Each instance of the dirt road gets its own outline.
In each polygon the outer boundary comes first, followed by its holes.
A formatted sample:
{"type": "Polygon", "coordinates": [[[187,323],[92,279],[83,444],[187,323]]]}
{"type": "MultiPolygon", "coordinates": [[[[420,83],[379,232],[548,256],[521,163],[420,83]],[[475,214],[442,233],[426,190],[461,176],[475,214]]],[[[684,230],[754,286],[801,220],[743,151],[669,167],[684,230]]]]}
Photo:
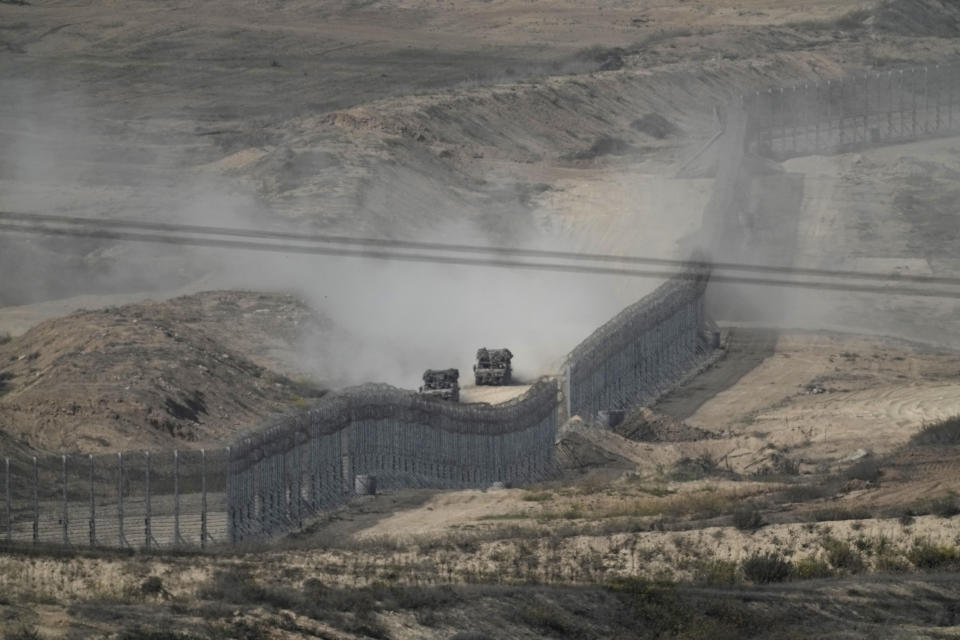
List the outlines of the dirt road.
{"type": "Polygon", "coordinates": [[[733,386],[742,378],[774,353],[778,335],[777,330],[763,329],[731,328],[725,349],[726,353],[711,368],[662,397],[653,408],[659,412],[681,420],[693,415],[700,407],[721,392],[733,386]]]}

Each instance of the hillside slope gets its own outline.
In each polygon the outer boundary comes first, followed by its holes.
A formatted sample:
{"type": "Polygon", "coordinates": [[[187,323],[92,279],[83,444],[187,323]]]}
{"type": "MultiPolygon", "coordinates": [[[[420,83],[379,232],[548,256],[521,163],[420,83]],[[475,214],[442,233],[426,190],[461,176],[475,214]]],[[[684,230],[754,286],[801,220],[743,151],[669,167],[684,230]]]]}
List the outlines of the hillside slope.
{"type": "Polygon", "coordinates": [[[295,372],[292,359],[302,340],[325,331],[329,325],[301,302],[290,296],[240,292],[208,292],[161,302],[147,302],[93,311],[79,311],[65,317],[45,322],[0,347],[0,423],[8,436],[41,450],[95,452],[128,449],[218,446],[237,434],[258,428],[270,414],[304,404],[305,397],[321,394],[317,389],[293,381],[277,371],[295,372]]]}

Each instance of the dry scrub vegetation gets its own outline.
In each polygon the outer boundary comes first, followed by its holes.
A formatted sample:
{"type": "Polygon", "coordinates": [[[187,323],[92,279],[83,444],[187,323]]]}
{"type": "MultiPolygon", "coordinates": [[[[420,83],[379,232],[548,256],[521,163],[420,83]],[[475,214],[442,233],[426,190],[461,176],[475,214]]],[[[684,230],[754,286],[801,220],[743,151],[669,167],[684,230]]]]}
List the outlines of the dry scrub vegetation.
{"type": "Polygon", "coordinates": [[[958,495],[948,490],[891,509],[862,500],[850,507],[844,497],[884,485],[901,457],[944,450],[926,439],[956,441],[960,421],[952,418],[924,426],[902,450],[850,463],[826,474],[743,476],[702,463],[696,478],[666,470],[660,475],[595,472],[522,489],[450,492],[416,490],[359,499],[287,538],[199,555],[131,555],[104,553],[15,552],[0,557],[0,614],[7,622],[7,638],[66,637],[53,626],[64,625],[73,635],[94,634],[126,639],[259,638],[672,638],[809,637],[805,621],[817,619],[823,633],[854,637],[901,637],[890,632],[911,629],[920,637],[948,637],[960,622],[960,544],[958,495]],[[417,533],[404,518],[419,519],[429,526],[417,533]],[[449,518],[430,530],[431,513],[444,514],[449,518]],[[457,523],[449,519],[457,504],[465,509],[457,523]],[[823,619],[829,610],[845,614],[823,619]]]}

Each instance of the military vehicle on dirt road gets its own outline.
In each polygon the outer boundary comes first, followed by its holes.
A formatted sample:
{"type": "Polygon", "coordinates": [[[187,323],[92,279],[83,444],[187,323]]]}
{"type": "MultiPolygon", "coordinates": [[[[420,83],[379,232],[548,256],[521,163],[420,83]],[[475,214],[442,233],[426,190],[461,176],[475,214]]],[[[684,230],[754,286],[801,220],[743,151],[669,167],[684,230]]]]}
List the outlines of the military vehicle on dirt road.
{"type": "Polygon", "coordinates": [[[453,368],[442,370],[428,370],[423,373],[423,385],[419,389],[420,394],[427,397],[455,402],[459,402],[459,370],[453,368]]]}
{"type": "Polygon", "coordinates": [[[481,348],[477,351],[476,358],[477,362],[473,367],[476,385],[510,385],[512,378],[511,360],[513,355],[508,349],[493,349],[481,348]]]}

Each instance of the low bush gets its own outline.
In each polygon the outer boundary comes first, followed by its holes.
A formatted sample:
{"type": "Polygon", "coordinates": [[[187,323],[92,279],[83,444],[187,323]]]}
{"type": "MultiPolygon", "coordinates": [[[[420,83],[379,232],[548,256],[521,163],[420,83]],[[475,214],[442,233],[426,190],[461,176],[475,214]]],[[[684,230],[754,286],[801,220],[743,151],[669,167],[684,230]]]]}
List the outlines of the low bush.
{"type": "Polygon", "coordinates": [[[811,501],[831,497],[836,494],[840,487],[838,483],[820,485],[814,484],[799,484],[788,487],[778,494],[777,500],[781,502],[787,502],[794,503],[811,501]]]}
{"type": "Polygon", "coordinates": [[[844,570],[854,573],[863,570],[863,560],[859,553],[854,549],[848,543],[831,536],[825,536],[821,541],[821,546],[826,553],[829,563],[835,568],[844,570]]]}
{"type": "Polygon", "coordinates": [[[656,113],[649,113],[633,121],[630,125],[632,129],[646,134],[657,139],[662,139],[668,136],[680,133],[679,128],[661,115],[656,113]]]}
{"type": "Polygon", "coordinates": [[[847,480],[858,480],[872,483],[876,483],[880,479],[882,472],[878,461],[871,457],[867,457],[857,462],[845,470],[843,474],[847,480]]]}
{"type": "Polygon", "coordinates": [[[539,492],[534,492],[526,493],[522,498],[522,500],[530,502],[543,502],[551,500],[554,496],[551,492],[545,491],[541,491],[539,492]]]}
{"type": "Polygon", "coordinates": [[[945,545],[939,545],[925,540],[915,542],[914,546],[908,551],[907,557],[914,566],[920,569],[949,569],[953,570],[960,569],[960,551],[955,546],[945,545]]]}
{"type": "Polygon", "coordinates": [[[696,458],[683,457],[675,465],[670,475],[670,479],[680,482],[694,481],[715,475],[719,472],[719,467],[715,459],[708,454],[704,454],[696,458]]]}
{"type": "Polygon", "coordinates": [[[910,445],[949,445],[960,444],[960,416],[955,416],[941,421],[927,424],[924,425],[919,432],[913,435],[910,440],[910,445]]]}
{"type": "Polygon", "coordinates": [[[158,596],[164,594],[165,590],[163,586],[163,583],[161,578],[157,576],[149,576],[140,584],[140,591],[143,596],[158,596]]]}
{"type": "Polygon", "coordinates": [[[812,556],[798,559],[794,565],[794,574],[801,579],[813,579],[830,577],[835,574],[829,564],[812,556]]]}
{"type": "Polygon", "coordinates": [[[739,579],[738,564],[734,561],[714,559],[702,562],[695,568],[694,575],[694,579],[698,582],[710,585],[731,585],[737,583],[739,579]]]}
{"type": "Polygon", "coordinates": [[[784,581],[791,575],[792,565],[777,553],[766,553],[764,554],[755,554],[743,562],[743,574],[751,581],[757,584],[765,584],[784,581]]]}
{"type": "Polygon", "coordinates": [[[30,627],[25,625],[21,625],[4,633],[3,640],[40,640],[43,638],[34,627],[30,627]]]}
{"type": "Polygon", "coordinates": [[[761,512],[755,508],[751,507],[744,507],[734,511],[732,516],[734,526],[741,531],[753,531],[761,528],[764,524],[761,512]]]}

